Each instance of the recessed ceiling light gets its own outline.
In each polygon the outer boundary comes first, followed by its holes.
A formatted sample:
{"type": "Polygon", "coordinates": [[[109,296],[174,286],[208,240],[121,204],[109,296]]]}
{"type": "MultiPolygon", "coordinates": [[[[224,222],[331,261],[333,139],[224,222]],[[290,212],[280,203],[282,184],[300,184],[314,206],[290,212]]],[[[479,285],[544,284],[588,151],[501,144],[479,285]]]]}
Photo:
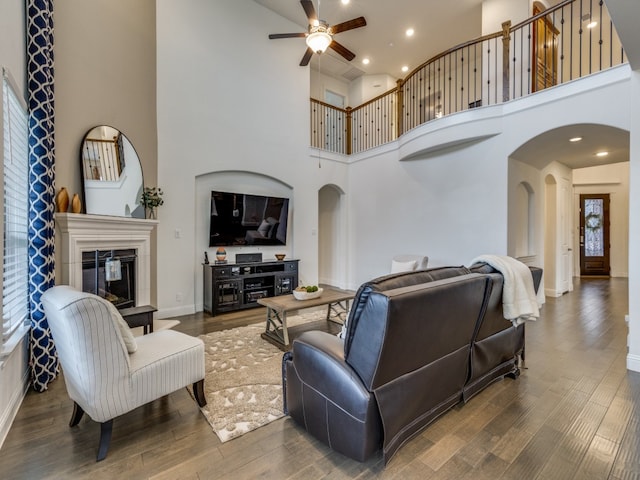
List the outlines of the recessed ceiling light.
{"type": "Polygon", "coordinates": [[[341,3],[344,5],[346,5],[350,3],[350,0],[341,0],[341,3]]]}
{"type": "Polygon", "coordinates": [[[595,27],[596,25],[597,27],[598,22],[594,21],[591,22],[586,25],[586,28],[591,29],[595,27]]]}
{"type": "Polygon", "coordinates": [[[407,72],[409,69],[409,67],[405,65],[406,66],[403,66],[401,70],[403,71],[401,72],[407,72]]]}
{"type": "Polygon", "coordinates": [[[582,140],[582,137],[581,137],[577,136],[579,137],[574,137],[569,139],[570,142],[578,142],[582,140]]]}
{"type": "Polygon", "coordinates": [[[407,37],[410,37],[414,35],[414,33],[415,33],[413,28],[410,28],[406,30],[406,33],[405,31],[407,37]]]}
{"type": "Polygon", "coordinates": [[[600,157],[604,157],[608,155],[610,153],[607,151],[600,151],[602,152],[598,152],[597,151],[596,156],[600,157]]]}
{"type": "Polygon", "coordinates": [[[362,59],[362,62],[364,65],[368,65],[370,63],[370,59],[365,57],[365,58],[362,59]]]}

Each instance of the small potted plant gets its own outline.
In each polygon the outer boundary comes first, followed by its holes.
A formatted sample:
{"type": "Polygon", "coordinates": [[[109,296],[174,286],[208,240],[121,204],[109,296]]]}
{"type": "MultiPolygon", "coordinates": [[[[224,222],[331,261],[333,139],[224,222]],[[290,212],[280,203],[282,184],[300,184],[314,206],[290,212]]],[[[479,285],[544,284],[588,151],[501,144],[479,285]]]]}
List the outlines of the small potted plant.
{"type": "Polygon", "coordinates": [[[154,219],[156,218],[156,207],[163,205],[164,202],[162,198],[163,192],[160,187],[145,187],[142,194],[141,201],[145,209],[146,214],[147,218],[154,219]]]}

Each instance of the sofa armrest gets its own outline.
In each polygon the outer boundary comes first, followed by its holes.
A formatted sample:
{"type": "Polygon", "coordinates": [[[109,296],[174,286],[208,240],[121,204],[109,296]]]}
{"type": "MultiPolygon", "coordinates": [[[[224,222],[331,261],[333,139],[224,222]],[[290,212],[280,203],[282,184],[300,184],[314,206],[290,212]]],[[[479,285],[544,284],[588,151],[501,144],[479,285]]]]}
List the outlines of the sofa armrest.
{"type": "MultiPolygon", "coordinates": [[[[358,418],[362,418],[367,415],[373,396],[365,387],[358,375],[345,361],[343,341],[334,335],[318,331],[307,331],[294,340],[291,352],[282,359],[284,363],[291,362],[289,366],[295,368],[295,373],[302,384],[309,388],[319,392],[328,400],[358,418]]],[[[290,395],[296,393],[290,392],[285,392],[285,398],[290,395]]],[[[283,377],[283,384],[286,388],[287,380],[283,377]]],[[[283,369],[283,374],[287,370],[285,365],[283,369]]]]}
{"type": "Polygon", "coordinates": [[[312,435],[336,451],[358,461],[364,461],[381,447],[383,430],[375,396],[367,390],[358,375],[345,361],[344,348],[342,340],[325,332],[309,331],[294,340],[291,351],[286,353],[283,359],[283,381],[285,400],[285,413],[312,435]]]}

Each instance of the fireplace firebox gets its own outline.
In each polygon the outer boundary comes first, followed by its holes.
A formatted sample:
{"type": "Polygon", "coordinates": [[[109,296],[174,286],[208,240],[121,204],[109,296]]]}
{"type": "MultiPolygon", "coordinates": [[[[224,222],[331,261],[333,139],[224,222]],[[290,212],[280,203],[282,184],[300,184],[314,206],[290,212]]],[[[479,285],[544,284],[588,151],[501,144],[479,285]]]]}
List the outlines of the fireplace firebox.
{"type": "Polygon", "coordinates": [[[93,293],[113,303],[118,309],[122,309],[136,306],[136,249],[119,249],[114,250],[82,251],[82,291],[93,293]],[[117,275],[107,267],[119,263],[120,267],[117,275]]]}

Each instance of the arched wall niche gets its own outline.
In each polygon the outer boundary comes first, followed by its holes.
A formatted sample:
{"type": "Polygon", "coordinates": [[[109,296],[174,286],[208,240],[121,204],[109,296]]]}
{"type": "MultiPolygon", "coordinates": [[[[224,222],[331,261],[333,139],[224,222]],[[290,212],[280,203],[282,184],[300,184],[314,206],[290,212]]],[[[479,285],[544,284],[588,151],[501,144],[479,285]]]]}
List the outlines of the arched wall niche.
{"type": "Polygon", "coordinates": [[[195,177],[194,199],[195,219],[195,258],[193,259],[195,276],[195,301],[196,309],[202,309],[202,264],[204,260],[204,252],[207,252],[210,262],[215,258],[215,248],[210,248],[208,240],[209,236],[210,201],[212,190],[289,198],[289,202],[287,242],[286,246],[249,246],[225,247],[228,261],[233,264],[236,253],[262,253],[265,260],[274,260],[274,253],[284,253],[290,258],[294,257],[293,212],[295,207],[294,200],[294,191],[292,186],[276,178],[256,172],[236,170],[206,172],[195,177]]]}
{"type": "Polygon", "coordinates": [[[515,208],[517,213],[516,238],[515,253],[516,257],[527,257],[535,254],[535,192],[531,185],[527,182],[521,182],[516,186],[515,208]]]}

